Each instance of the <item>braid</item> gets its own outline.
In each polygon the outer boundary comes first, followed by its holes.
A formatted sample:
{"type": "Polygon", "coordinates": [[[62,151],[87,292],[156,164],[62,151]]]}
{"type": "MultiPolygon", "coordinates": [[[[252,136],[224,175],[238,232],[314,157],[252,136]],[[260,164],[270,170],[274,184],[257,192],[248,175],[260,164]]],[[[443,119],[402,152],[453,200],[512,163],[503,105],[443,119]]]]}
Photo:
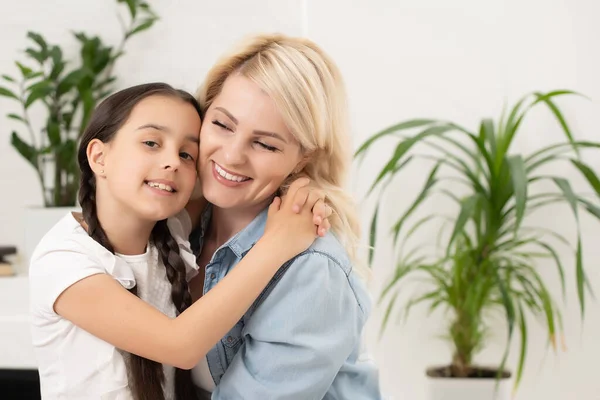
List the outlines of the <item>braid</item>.
{"type": "Polygon", "coordinates": [[[82,209],[83,218],[88,226],[88,234],[101,245],[114,254],[114,249],[100,223],[97,216],[97,213],[95,197],[95,178],[90,169],[89,174],[83,173],[81,179],[79,195],[79,199],[82,209]]]}
{"type": "MultiPolygon", "coordinates": [[[[192,305],[192,298],[190,294],[186,277],[186,267],[180,255],[178,244],[172,236],[167,225],[167,220],[162,220],[157,222],[152,232],[152,241],[159,252],[160,259],[165,267],[167,278],[172,286],[171,297],[179,315],[192,305]]],[[[175,388],[176,400],[193,399],[197,397],[191,377],[191,371],[176,368],[175,379],[175,388]]]]}
{"type": "MultiPolygon", "coordinates": [[[[129,385],[135,400],[165,400],[162,385],[164,378],[164,372],[161,364],[134,354],[129,353],[124,356],[127,367],[129,385]]],[[[88,234],[101,245],[114,254],[114,249],[101,225],[97,215],[95,195],[95,177],[88,164],[82,167],[79,195],[79,201],[82,208],[82,212],[84,220],[88,226],[88,234]]],[[[137,287],[135,286],[128,291],[137,296],[137,287]]]]}

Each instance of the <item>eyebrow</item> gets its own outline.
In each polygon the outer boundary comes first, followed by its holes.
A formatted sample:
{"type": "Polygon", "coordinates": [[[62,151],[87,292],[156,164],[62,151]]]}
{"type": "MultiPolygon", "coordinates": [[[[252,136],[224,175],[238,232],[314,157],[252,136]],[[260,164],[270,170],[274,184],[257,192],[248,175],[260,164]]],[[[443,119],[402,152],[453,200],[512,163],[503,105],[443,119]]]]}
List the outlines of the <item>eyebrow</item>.
{"type": "MultiPolygon", "coordinates": [[[[165,126],[152,123],[148,123],[150,124],[145,124],[137,128],[137,130],[150,129],[152,129],[160,131],[167,133],[171,133],[171,130],[167,127],[165,126]]],[[[199,144],[199,139],[198,135],[187,135],[186,134],[185,139],[192,142],[196,144],[199,144]]]]}
{"type": "MultiPolygon", "coordinates": [[[[286,144],[288,144],[288,142],[284,137],[277,133],[259,130],[255,130],[254,129],[253,134],[260,136],[265,136],[274,138],[279,140],[285,143],[286,144]]],[[[237,125],[239,122],[229,111],[222,107],[215,107],[215,110],[219,110],[220,111],[226,115],[237,125]]]]}

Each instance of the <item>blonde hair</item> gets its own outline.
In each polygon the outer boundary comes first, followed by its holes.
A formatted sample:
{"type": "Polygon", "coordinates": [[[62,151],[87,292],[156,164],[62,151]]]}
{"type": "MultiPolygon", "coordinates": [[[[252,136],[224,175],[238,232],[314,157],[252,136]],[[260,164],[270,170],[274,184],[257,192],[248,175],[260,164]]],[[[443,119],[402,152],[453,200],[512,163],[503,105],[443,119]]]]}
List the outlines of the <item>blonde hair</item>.
{"type": "Polygon", "coordinates": [[[272,99],[291,133],[300,144],[307,163],[299,173],[292,176],[282,185],[282,189],[300,175],[309,176],[312,184],[326,192],[328,205],[335,211],[331,218],[332,230],[349,254],[359,274],[365,276],[366,270],[357,259],[357,248],[360,232],[358,213],[352,198],[344,189],[352,158],[351,137],[349,127],[345,86],[340,72],[330,57],[314,43],[309,40],[277,34],[263,34],[250,37],[242,42],[230,53],[221,58],[209,72],[197,96],[204,113],[219,94],[227,78],[234,73],[242,75],[257,84],[272,99]]]}

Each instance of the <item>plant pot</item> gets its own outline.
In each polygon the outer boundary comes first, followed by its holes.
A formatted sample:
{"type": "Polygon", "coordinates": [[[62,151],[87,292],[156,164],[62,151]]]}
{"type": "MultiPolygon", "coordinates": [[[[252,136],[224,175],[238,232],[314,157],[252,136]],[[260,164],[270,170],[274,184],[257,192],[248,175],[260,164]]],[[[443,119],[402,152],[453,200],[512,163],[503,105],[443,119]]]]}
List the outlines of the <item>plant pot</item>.
{"type": "Polygon", "coordinates": [[[39,242],[48,231],[62,218],[69,212],[74,211],[81,211],[80,207],[26,207],[25,212],[25,236],[23,253],[25,265],[28,266],[32,255],[39,242]]]}
{"type": "MultiPolygon", "coordinates": [[[[495,377],[481,377],[463,378],[432,376],[432,371],[438,371],[443,368],[430,368],[427,372],[427,400],[509,400],[511,396],[512,381],[508,373],[498,382],[495,377]]],[[[495,371],[491,369],[484,370],[491,373],[486,375],[494,375],[495,371]]]]}

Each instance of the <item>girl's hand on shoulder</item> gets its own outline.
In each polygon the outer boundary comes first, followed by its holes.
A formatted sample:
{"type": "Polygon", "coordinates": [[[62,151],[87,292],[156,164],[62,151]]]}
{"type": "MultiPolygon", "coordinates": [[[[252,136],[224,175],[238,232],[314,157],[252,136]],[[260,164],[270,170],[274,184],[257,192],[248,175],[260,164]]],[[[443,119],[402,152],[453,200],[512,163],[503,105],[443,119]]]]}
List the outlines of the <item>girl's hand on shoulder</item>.
{"type": "Polygon", "coordinates": [[[316,233],[323,238],[330,229],[331,225],[329,219],[333,212],[330,206],[325,203],[326,193],[322,190],[311,185],[310,180],[306,185],[303,181],[309,178],[302,177],[295,180],[293,184],[297,182],[301,185],[293,195],[288,191],[283,197],[283,202],[289,197],[293,197],[293,211],[298,213],[305,207],[311,208],[313,215],[313,221],[317,228],[316,233]]]}
{"type": "Polygon", "coordinates": [[[273,250],[281,250],[285,252],[288,259],[307,249],[314,241],[317,236],[317,226],[314,221],[315,217],[312,209],[317,200],[308,195],[306,191],[301,190],[309,184],[309,178],[299,178],[291,184],[287,193],[283,199],[276,197],[273,201],[268,210],[268,215],[264,234],[263,238],[269,241],[273,246],[273,250]]]}

